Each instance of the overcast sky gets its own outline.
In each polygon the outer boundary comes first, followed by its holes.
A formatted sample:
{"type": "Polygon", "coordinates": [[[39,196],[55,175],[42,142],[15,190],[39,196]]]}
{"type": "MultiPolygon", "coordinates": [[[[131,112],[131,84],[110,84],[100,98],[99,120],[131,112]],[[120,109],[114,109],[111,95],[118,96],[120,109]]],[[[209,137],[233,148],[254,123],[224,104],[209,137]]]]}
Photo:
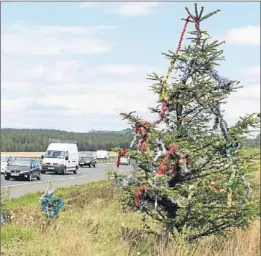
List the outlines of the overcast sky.
{"type": "MultiPolygon", "coordinates": [[[[184,22],[180,19],[186,17],[185,6],[193,8],[193,3],[95,3],[71,3],[67,2],[47,3],[4,3],[2,5],[2,40],[1,115],[2,128],[45,128],[84,132],[92,129],[101,130],[119,130],[127,127],[126,123],[120,119],[119,113],[135,110],[149,120],[153,117],[148,113],[148,107],[155,106],[156,99],[148,89],[147,74],[155,71],[163,76],[169,63],[160,53],[170,50],[175,51],[184,22]]],[[[206,29],[213,38],[226,40],[225,52],[226,60],[221,65],[219,71],[222,76],[241,81],[244,88],[229,98],[225,116],[229,124],[233,124],[241,115],[253,112],[260,112],[260,2],[217,2],[215,3],[198,3],[204,5],[206,12],[221,9],[220,13],[202,23],[202,29],[206,29]]]]}

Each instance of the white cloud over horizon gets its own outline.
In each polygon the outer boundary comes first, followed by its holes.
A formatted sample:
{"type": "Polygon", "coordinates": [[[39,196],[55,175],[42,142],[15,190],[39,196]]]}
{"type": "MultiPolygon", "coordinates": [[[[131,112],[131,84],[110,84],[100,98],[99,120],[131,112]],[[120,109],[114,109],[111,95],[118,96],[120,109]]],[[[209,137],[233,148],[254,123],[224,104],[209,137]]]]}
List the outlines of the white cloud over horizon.
{"type": "Polygon", "coordinates": [[[122,2],[117,4],[119,5],[113,8],[109,9],[108,9],[104,12],[108,13],[117,14],[123,16],[130,16],[128,17],[135,16],[145,16],[150,14],[154,12],[156,7],[160,4],[157,2],[122,2]]]}
{"type": "Polygon", "coordinates": [[[36,55],[42,56],[51,55],[59,55],[71,53],[74,54],[84,54],[89,55],[105,53],[110,51],[113,46],[108,42],[96,37],[96,33],[100,31],[109,31],[116,30],[117,26],[51,26],[31,25],[23,23],[21,24],[16,24],[8,26],[3,26],[2,37],[2,43],[1,48],[2,54],[7,54],[17,56],[23,56],[36,55]]]}
{"type": "MultiPolygon", "coordinates": [[[[119,112],[136,111],[145,118],[152,119],[153,117],[148,111],[148,107],[155,106],[157,99],[149,89],[150,81],[146,80],[147,74],[155,71],[164,74],[162,64],[156,61],[153,65],[145,64],[150,62],[145,55],[137,55],[133,61],[126,59],[124,53],[118,53],[118,46],[123,44],[121,33],[126,32],[124,27],[120,29],[120,24],[114,21],[110,24],[100,22],[96,23],[107,25],[66,25],[33,25],[28,22],[14,22],[5,24],[2,31],[2,79],[1,84],[2,96],[1,101],[2,127],[25,128],[54,128],[63,130],[83,132],[92,129],[124,129],[128,124],[120,119],[119,112]]],[[[231,125],[239,116],[252,112],[259,111],[260,95],[260,67],[254,64],[238,69],[244,87],[229,97],[225,115],[231,125]]],[[[158,3],[119,3],[111,5],[111,9],[107,9],[111,15],[133,17],[144,16],[155,13],[158,3]]],[[[229,44],[244,45],[257,45],[256,26],[247,26],[240,28],[229,28],[225,34],[229,44]],[[249,39],[241,38],[242,34],[249,39]]],[[[89,3],[81,3],[86,9],[94,6],[89,3]]],[[[162,42],[167,39],[161,38],[162,42]]],[[[136,54],[133,49],[132,55],[136,54]]]]}
{"type": "Polygon", "coordinates": [[[233,28],[229,30],[225,33],[224,39],[228,44],[241,45],[248,45],[259,46],[260,44],[260,26],[245,26],[247,27],[237,28],[233,28]]]}

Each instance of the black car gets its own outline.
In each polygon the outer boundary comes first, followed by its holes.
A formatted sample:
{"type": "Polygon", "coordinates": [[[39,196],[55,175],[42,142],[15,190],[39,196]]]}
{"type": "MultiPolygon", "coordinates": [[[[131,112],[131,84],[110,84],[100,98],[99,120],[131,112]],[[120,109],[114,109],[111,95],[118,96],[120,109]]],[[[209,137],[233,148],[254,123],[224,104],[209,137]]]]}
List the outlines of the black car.
{"type": "Polygon", "coordinates": [[[97,162],[96,158],[89,153],[89,154],[87,153],[83,153],[85,154],[81,154],[79,158],[79,166],[81,167],[86,166],[91,167],[95,167],[97,162]]]}
{"type": "Polygon", "coordinates": [[[41,178],[41,166],[36,160],[27,158],[16,158],[14,161],[8,164],[6,169],[4,173],[5,180],[9,180],[11,178],[23,178],[29,181],[31,181],[34,177],[38,180],[42,179],[41,178]]]}

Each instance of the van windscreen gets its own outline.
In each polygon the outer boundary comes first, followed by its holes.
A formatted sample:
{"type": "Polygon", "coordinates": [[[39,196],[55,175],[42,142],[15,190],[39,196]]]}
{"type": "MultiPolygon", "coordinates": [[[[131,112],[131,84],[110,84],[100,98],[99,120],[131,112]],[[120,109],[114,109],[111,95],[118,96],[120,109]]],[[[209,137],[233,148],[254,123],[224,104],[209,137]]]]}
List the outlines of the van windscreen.
{"type": "Polygon", "coordinates": [[[48,158],[56,158],[63,159],[65,155],[65,152],[63,151],[56,151],[48,150],[47,152],[46,150],[45,157],[48,158]]]}

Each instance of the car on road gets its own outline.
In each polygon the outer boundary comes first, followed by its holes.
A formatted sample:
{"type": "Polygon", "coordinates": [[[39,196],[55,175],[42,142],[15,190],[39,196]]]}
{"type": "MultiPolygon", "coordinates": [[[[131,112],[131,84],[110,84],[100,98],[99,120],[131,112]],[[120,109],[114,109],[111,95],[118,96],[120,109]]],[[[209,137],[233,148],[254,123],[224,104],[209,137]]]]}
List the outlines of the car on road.
{"type": "Polygon", "coordinates": [[[95,157],[90,153],[84,153],[84,152],[80,154],[79,159],[79,166],[81,167],[85,166],[92,167],[96,167],[97,160],[96,157],[95,157]]]}
{"type": "Polygon", "coordinates": [[[128,157],[121,157],[120,160],[120,165],[130,165],[130,158],[128,157]]]}
{"type": "Polygon", "coordinates": [[[96,155],[98,160],[108,160],[109,156],[109,155],[108,151],[104,150],[97,150],[96,155]]]}
{"type": "Polygon", "coordinates": [[[10,163],[15,159],[11,156],[1,155],[1,173],[2,175],[5,171],[8,164],[9,163],[10,163]]]}
{"type": "Polygon", "coordinates": [[[37,180],[41,180],[41,168],[40,164],[36,160],[29,158],[17,158],[12,162],[8,163],[8,164],[4,173],[5,180],[10,180],[10,178],[16,178],[14,179],[20,178],[27,179],[25,180],[32,181],[35,177],[37,180]]]}

